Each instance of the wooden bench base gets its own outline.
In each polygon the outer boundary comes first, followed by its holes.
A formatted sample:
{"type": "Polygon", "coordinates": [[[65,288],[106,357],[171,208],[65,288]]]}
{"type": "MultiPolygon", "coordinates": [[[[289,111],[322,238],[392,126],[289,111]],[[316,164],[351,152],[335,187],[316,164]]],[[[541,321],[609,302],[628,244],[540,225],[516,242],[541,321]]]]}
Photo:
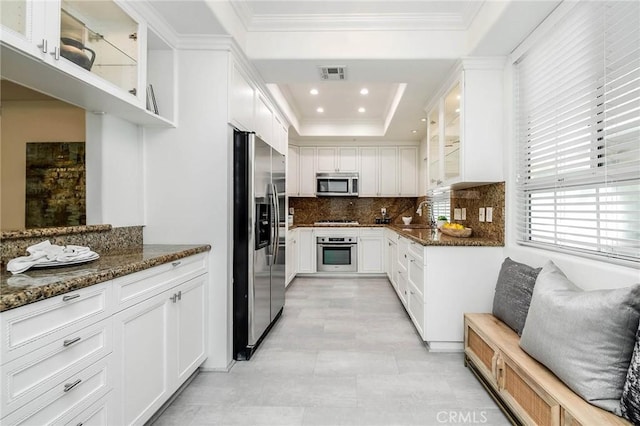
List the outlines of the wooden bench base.
{"type": "Polygon", "coordinates": [[[553,426],[621,425],[632,426],[626,420],[590,404],[574,393],[546,368],[519,348],[519,336],[491,314],[465,314],[465,361],[514,424],[553,426]]]}

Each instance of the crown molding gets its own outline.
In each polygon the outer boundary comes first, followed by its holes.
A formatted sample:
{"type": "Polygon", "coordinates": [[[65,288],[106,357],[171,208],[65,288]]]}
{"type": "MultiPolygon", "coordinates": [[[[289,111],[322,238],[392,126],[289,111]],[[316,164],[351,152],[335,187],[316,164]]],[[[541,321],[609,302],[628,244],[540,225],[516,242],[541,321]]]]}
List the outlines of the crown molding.
{"type": "Polygon", "coordinates": [[[166,20],[158,13],[156,9],[151,6],[149,0],[140,0],[142,1],[127,2],[126,4],[142,16],[147,23],[148,27],[152,30],[169,45],[173,48],[176,48],[180,35],[176,32],[172,26],[168,24],[166,20]]]}

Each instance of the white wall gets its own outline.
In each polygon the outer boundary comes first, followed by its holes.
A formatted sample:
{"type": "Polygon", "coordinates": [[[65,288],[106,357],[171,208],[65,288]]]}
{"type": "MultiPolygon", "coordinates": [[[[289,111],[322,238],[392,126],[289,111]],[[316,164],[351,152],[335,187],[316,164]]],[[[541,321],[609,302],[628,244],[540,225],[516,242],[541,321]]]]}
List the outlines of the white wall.
{"type": "Polygon", "coordinates": [[[230,286],[232,274],[232,219],[230,213],[232,206],[231,168],[232,149],[227,122],[228,79],[230,54],[225,51],[203,50],[180,50],[177,54],[178,69],[177,73],[179,126],[174,129],[145,129],[144,140],[145,168],[145,216],[144,243],[183,244],[205,243],[213,246],[209,256],[210,266],[209,309],[209,357],[203,367],[210,369],[226,369],[232,360],[231,329],[231,297],[230,286]]]}
{"type": "Polygon", "coordinates": [[[87,224],[110,224],[115,227],[143,225],[144,221],[143,186],[143,158],[141,129],[136,125],[122,119],[106,114],[97,114],[86,112],[87,205],[87,224]]]}

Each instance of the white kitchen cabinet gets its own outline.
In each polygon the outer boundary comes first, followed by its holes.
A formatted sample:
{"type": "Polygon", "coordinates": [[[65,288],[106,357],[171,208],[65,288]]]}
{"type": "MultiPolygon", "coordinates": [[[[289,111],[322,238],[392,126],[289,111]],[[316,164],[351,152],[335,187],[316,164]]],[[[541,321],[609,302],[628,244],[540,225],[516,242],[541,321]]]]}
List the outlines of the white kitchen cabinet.
{"type": "Polygon", "coordinates": [[[316,246],[315,231],[311,228],[298,228],[298,273],[316,273],[316,252],[317,254],[316,246]]]}
{"type": "Polygon", "coordinates": [[[359,197],[375,197],[379,196],[379,172],[378,149],[377,147],[361,147],[359,151],[359,183],[360,187],[359,192],[359,197]]]}
{"type": "Polygon", "coordinates": [[[358,155],[358,147],[317,147],[317,172],[356,172],[358,169],[357,165],[358,155]]]}
{"type": "Polygon", "coordinates": [[[204,274],[157,294],[114,315],[114,353],[117,376],[115,383],[116,406],[120,409],[119,424],[128,425],[145,423],[204,360],[205,356],[206,275],[204,274]]]}
{"type": "Polygon", "coordinates": [[[299,192],[298,196],[303,197],[316,197],[316,147],[299,147],[299,192]]]}
{"type": "Polygon", "coordinates": [[[502,164],[503,140],[501,129],[503,125],[503,83],[504,57],[495,59],[467,59],[462,61],[458,69],[447,82],[429,106],[428,145],[428,190],[450,185],[458,188],[502,181],[504,178],[503,167],[488,167],[487,165],[502,164]]]}
{"type": "Polygon", "coordinates": [[[275,113],[273,116],[273,138],[274,142],[273,146],[278,152],[284,155],[288,155],[288,131],[285,125],[283,124],[284,120],[281,120],[275,113]]]}
{"type": "Polygon", "coordinates": [[[385,272],[388,278],[394,287],[397,287],[396,279],[397,261],[397,240],[386,235],[385,240],[385,272]]]}
{"type": "Polygon", "coordinates": [[[287,230],[286,251],[286,285],[288,286],[295,277],[298,267],[298,229],[287,230]]]}
{"type": "Polygon", "coordinates": [[[358,244],[358,273],[384,273],[384,241],[383,228],[361,228],[359,233],[358,244]]]}
{"type": "Polygon", "coordinates": [[[256,91],[255,110],[255,119],[254,123],[256,136],[257,136],[276,149],[281,149],[274,143],[273,132],[273,113],[266,100],[262,94],[258,91],[256,91]]]}
{"type": "Polygon", "coordinates": [[[254,89],[246,75],[238,63],[232,60],[229,86],[229,112],[228,121],[242,131],[252,131],[254,127],[254,104],[255,98],[254,89]]]}
{"type": "MultiPolygon", "coordinates": [[[[147,24],[129,3],[118,1],[91,2],[75,0],[55,0],[47,1],[28,0],[3,2],[1,55],[3,60],[2,77],[90,111],[99,111],[109,113],[137,124],[167,127],[173,127],[173,103],[158,106],[159,115],[147,110],[147,24]],[[82,47],[82,54],[74,56],[69,52],[74,44],[82,47]]],[[[163,100],[173,100],[173,85],[165,86],[166,79],[154,80],[154,88],[163,100]]],[[[163,60],[164,69],[171,69],[174,57],[168,56],[169,64],[163,60]]]]}
{"type": "Polygon", "coordinates": [[[287,151],[288,152],[287,159],[287,178],[286,183],[287,191],[287,195],[295,197],[299,196],[299,187],[300,189],[299,180],[299,148],[293,145],[289,145],[287,151]]]}
{"type": "Polygon", "coordinates": [[[359,152],[360,182],[360,197],[382,197],[417,196],[418,186],[418,147],[410,146],[390,146],[388,147],[360,147],[359,152]]]}

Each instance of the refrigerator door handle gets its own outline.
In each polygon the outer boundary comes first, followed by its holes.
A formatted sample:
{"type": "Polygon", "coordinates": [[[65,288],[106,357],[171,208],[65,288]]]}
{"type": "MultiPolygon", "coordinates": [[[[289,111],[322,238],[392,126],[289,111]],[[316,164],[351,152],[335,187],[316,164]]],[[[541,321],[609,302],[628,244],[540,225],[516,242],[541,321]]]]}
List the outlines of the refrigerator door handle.
{"type": "Polygon", "coordinates": [[[279,226],[280,214],[279,195],[275,184],[272,184],[273,191],[273,197],[275,209],[274,221],[273,221],[275,233],[274,246],[274,254],[273,263],[275,264],[277,263],[277,259],[279,252],[280,247],[279,240],[280,234],[279,236],[280,231],[279,226]]]}

